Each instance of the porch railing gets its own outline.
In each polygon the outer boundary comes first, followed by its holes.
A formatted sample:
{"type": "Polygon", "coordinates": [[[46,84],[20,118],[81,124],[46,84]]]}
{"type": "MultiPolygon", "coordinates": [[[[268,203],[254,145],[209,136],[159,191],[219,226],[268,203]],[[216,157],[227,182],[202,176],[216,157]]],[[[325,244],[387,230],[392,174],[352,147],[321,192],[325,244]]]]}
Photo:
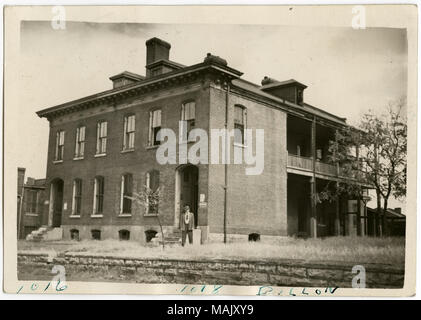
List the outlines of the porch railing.
{"type": "MultiPolygon", "coordinates": [[[[310,157],[303,157],[291,154],[288,154],[288,167],[299,169],[307,171],[312,171],[313,169],[313,159],[310,157]]],[[[337,174],[337,170],[336,166],[319,161],[316,161],[315,165],[315,169],[316,173],[318,173],[336,176],[337,174]]]]}
{"type": "Polygon", "coordinates": [[[303,157],[290,154],[288,154],[288,166],[291,167],[311,171],[313,170],[312,165],[312,158],[307,157],[303,157]]]}
{"type": "MultiPolygon", "coordinates": [[[[365,174],[361,171],[357,174],[356,170],[353,175],[349,177],[349,173],[347,173],[341,168],[337,168],[337,166],[319,161],[316,161],[315,165],[315,169],[316,173],[329,175],[330,176],[336,176],[343,177],[348,176],[348,178],[353,178],[360,180],[365,180],[365,174]]],[[[291,168],[296,169],[307,171],[313,171],[313,161],[311,157],[303,157],[291,154],[288,154],[288,159],[287,166],[291,168]]]]}

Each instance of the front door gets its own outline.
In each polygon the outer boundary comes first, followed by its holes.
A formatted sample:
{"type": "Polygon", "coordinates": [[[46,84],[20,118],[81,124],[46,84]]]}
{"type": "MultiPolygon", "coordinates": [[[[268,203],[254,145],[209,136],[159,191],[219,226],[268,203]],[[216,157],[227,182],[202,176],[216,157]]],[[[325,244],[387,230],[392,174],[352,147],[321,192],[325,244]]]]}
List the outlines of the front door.
{"type": "Polygon", "coordinates": [[[198,207],[198,168],[192,165],[188,165],[180,170],[180,177],[179,175],[180,183],[180,191],[179,212],[183,212],[183,208],[185,205],[189,205],[190,211],[194,213],[195,219],[195,228],[198,223],[198,211],[197,213],[198,207]]]}
{"type": "Polygon", "coordinates": [[[50,225],[53,227],[60,227],[61,225],[62,216],[63,202],[63,180],[59,179],[52,183],[51,187],[50,206],[50,214],[52,218],[51,219],[50,225]]]}

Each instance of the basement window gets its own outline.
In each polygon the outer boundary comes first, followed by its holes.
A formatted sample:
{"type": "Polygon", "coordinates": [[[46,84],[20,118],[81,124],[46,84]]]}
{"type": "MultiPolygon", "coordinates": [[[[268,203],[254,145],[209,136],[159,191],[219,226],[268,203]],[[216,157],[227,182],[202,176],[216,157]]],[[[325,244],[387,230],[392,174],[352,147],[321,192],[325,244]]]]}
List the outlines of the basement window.
{"type": "Polygon", "coordinates": [[[71,229],[70,232],[70,239],[73,240],[79,241],[79,230],[75,229],[71,229]]]}
{"type": "Polygon", "coordinates": [[[119,230],[119,240],[130,240],[130,231],[123,229],[124,230],[119,230]]]}
{"type": "Polygon", "coordinates": [[[101,231],[99,230],[91,230],[92,239],[95,240],[101,240],[101,231]]]}
{"type": "Polygon", "coordinates": [[[153,230],[147,230],[146,232],[145,230],[146,242],[151,242],[152,239],[156,237],[157,231],[153,230]]]}
{"type": "Polygon", "coordinates": [[[252,241],[257,242],[255,241],[260,241],[260,234],[256,233],[252,233],[248,235],[248,241],[252,241]]]}

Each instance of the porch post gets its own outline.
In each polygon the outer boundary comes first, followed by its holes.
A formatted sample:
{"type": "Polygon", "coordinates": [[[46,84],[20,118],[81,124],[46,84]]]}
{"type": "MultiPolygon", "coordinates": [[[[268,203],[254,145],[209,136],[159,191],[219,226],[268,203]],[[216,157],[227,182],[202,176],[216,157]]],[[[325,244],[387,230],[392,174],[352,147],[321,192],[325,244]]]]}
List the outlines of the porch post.
{"type": "MultiPolygon", "coordinates": [[[[336,236],[340,236],[341,232],[340,227],[340,202],[339,195],[336,200],[335,223],[334,228],[335,226],[335,234],[336,236]]],[[[338,186],[339,182],[336,182],[338,189],[338,186]]]]}
{"type": "MultiPolygon", "coordinates": [[[[336,190],[337,194],[336,201],[335,224],[334,223],[335,230],[335,234],[336,236],[340,236],[341,235],[340,222],[340,198],[338,193],[339,187],[339,183],[340,169],[339,162],[336,162],[336,174],[337,178],[336,185],[336,190]]],[[[336,129],[335,136],[335,141],[337,144],[337,133],[338,131],[336,129]]]]}
{"type": "MultiPolygon", "coordinates": [[[[357,205],[357,236],[361,236],[362,235],[361,220],[361,198],[360,191],[358,188],[357,205]]],[[[356,149],[357,167],[358,172],[357,173],[357,179],[358,177],[360,168],[359,161],[359,147],[357,144],[356,149]]],[[[358,180],[357,183],[360,183],[358,180]]]]}
{"type": "Polygon", "coordinates": [[[311,189],[311,206],[310,229],[310,235],[313,239],[317,237],[317,210],[316,195],[317,191],[316,184],[316,177],[315,173],[316,165],[316,117],[314,117],[312,122],[311,133],[311,141],[312,163],[312,168],[311,189]]]}

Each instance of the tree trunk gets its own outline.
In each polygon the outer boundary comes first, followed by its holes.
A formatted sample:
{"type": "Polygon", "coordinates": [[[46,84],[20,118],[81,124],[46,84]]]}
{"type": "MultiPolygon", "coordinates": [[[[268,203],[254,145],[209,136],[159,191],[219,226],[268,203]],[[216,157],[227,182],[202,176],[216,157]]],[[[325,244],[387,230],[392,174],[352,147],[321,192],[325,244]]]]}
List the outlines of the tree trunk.
{"type": "Polygon", "coordinates": [[[386,199],[384,200],[383,211],[383,234],[384,236],[388,236],[389,234],[389,225],[387,220],[387,216],[388,200],[386,199]]]}
{"type": "Polygon", "coordinates": [[[358,194],[357,201],[357,236],[362,236],[361,223],[361,199],[360,194],[358,194]]]}
{"type": "Polygon", "coordinates": [[[157,215],[157,219],[160,227],[162,239],[162,244],[163,250],[165,249],[165,245],[164,234],[161,222],[159,216],[160,215],[157,215]]]}
{"type": "Polygon", "coordinates": [[[380,221],[381,213],[381,201],[380,192],[376,191],[377,207],[376,213],[375,216],[375,220],[376,236],[377,236],[381,237],[383,233],[382,221],[380,221]]]}

